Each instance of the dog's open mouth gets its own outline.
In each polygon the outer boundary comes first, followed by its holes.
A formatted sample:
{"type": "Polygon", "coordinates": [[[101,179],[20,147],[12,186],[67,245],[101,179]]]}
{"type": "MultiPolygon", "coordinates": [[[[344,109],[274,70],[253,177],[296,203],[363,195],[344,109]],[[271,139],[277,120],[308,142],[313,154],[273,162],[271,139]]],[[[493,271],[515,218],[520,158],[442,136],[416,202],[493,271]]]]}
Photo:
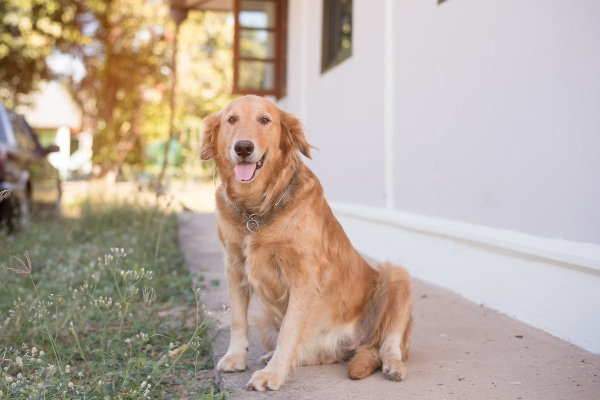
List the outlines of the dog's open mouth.
{"type": "Polygon", "coordinates": [[[239,181],[246,182],[251,181],[255,177],[256,171],[260,169],[263,165],[266,157],[266,152],[258,162],[245,162],[245,161],[237,163],[234,168],[235,176],[239,181]]]}

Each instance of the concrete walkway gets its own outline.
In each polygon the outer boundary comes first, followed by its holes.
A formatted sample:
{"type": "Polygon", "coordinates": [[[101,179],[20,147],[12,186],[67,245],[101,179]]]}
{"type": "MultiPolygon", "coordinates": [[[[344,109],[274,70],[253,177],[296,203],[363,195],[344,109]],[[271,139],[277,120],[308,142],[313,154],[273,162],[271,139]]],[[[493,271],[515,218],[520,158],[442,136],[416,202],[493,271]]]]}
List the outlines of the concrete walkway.
{"type": "MultiPolygon", "coordinates": [[[[386,381],[379,372],[362,381],[353,381],[347,378],[347,366],[341,364],[297,368],[295,373],[279,391],[260,393],[246,390],[245,386],[253,372],[262,367],[258,359],[264,352],[256,336],[251,336],[248,371],[240,373],[220,375],[220,384],[228,399],[402,399],[406,398],[429,399],[487,399],[600,400],[600,355],[594,355],[545,333],[481,306],[472,303],[448,291],[414,279],[415,304],[414,309],[415,323],[412,336],[407,379],[400,383],[386,381]]],[[[215,215],[187,212],[180,214],[180,242],[191,273],[206,285],[203,300],[208,315],[215,320],[215,329],[222,329],[213,346],[217,361],[226,351],[229,338],[229,314],[223,311],[229,304],[224,272],[222,249],[216,234],[215,215]]]]}

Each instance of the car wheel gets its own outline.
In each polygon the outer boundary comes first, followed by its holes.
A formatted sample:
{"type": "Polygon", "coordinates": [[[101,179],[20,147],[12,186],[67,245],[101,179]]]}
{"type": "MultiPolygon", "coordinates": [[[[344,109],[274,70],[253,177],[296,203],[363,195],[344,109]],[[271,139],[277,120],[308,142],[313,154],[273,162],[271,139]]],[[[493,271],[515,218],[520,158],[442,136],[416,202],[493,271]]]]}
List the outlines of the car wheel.
{"type": "Polygon", "coordinates": [[[6,229],[7,233],[12,233],[16,230],[26,225],[29,219],[30,205],[29,196],[25,196],[24,198],[20,199],[14,196],[11,196],[1,202],[0,203],[0,229],[6,229]]]}

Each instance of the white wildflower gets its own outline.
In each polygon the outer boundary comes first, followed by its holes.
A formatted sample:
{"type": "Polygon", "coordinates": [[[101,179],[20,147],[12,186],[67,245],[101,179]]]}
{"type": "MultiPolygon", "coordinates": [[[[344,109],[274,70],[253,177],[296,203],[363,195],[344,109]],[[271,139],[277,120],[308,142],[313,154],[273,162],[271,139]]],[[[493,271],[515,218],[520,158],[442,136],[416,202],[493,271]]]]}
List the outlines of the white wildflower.
{"type": "Polygon", "coordinates": [[[46,376],[48,378],[52,377],[56,372],[57,370],[56,366],[55,366],[52,364],[50,364],[47,369],[46,376]]]}
{"type": "Polygon", "coordinates": [[[143,343],[147,342],[149,340],[149,336],[148,334],[144,332],[141,332],[135,336],[143,343]]]}
{"type": "Polygon", "coordinates": [[[116,255],[114,256],[120,257],[124,257],[127,255],[124,248],[111,248],[111,252],[116,255]]]}
{"type": "Polygon", "coordinates": [[[146,287],[143,290],[143,298],[144,302],[147,307],[150,307],[151,305],[157,298],[156,292],[154,288],[150,288],[146,287]]]}

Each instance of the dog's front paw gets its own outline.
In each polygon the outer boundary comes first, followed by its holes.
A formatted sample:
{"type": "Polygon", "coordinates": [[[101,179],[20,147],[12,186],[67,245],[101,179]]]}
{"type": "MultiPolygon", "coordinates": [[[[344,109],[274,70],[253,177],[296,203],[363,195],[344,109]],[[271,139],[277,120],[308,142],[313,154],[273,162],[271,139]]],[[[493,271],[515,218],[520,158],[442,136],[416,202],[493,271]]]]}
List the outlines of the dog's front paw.
{"type": "Polygon", "coordinates": [[[279,389],[284,382],[285,378],[283,374],[276,372],[267,371],[265,367],[265,369],[257,371],[253,374],[247,386],[249,390],[255,390],[259,391],[270,390],[275,390],[279,389]]]}
{"type": "Polygon", "coordinates": [[[228,353],[218,362],[217,368],[219,372],[238,372],[246,370],[246,363],[247,353],[240,354],[238,353],[228,353]]]}
{"type": "Polygon", "coordinates": [[[384,362],[382,369],[383,374],[386,379],[393,381],[402,381],[406,378],[407,370],[406,365],[402,361],[393,359],[388,362],[384,362]]]}

